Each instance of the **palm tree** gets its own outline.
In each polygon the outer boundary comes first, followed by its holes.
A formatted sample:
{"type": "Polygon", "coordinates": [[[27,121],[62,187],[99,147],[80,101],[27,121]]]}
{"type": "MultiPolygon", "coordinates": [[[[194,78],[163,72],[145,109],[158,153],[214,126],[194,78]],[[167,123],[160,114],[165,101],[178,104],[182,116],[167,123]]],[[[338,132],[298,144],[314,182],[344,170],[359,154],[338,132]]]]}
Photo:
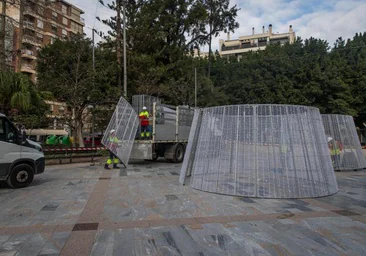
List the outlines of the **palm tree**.
{"type": "Polygon", "coordinates": [[[12,108],[16,108],[22,110],[27,110],[31,106],[32,98],[35,97],[36,93],[30,84],[29,78],[24,75],[20,73],[16,73],[9,71],[0,71],[0,110],[7,116],[12,108]]]}

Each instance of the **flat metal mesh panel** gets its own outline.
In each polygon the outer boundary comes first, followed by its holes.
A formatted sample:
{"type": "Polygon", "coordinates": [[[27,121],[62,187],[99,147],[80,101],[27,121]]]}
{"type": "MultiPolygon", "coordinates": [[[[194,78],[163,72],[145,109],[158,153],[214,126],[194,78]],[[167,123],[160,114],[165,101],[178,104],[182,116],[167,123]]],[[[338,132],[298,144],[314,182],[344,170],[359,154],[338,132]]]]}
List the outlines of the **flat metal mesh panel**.
{"type": "Polygon", "coordinates": [[[335,170],[350,170],[361,169],[366,168],[366,161],[364,156],[362,150],[359,138],[356,129],[354,121],[352,116],[344,115],[335,115],[325,114],[322,115],[323,123],[325,131],[329,149],[331,156],[333,165],[335,170]]]}
{"type": "Polygon", "coordinates": [[[177,116],[176,111],[176,106],[167,105],[158,103],[157,105],[156,103],[156,110],[155,117],[156,115],[155,134],[155,140],[159,141],[172,140],[176,140],[176,121],[177,116]]]}
{"type": "Polygon", "coordinates": [[[121,97],[118,103],[110,121],[102,139],[102,144],[108,148],[112,152],[127,166],[128,162],[134,142],[136,132],[139,126],[138,117],[133,107],[122,97],[121,97]],[[110,143],[111,130],[115,130],[115,135],[117,139],[117,143],[110,143]]]}
{"type": "Polygon", "coordinates": [[[180,174],[179,182],[182,184],[185,184],[185,180],[186,176],[191,174],[190,172],[192,168],[192,164],[194,159],[197,145],[196,141],[197,141],[198,136],[201,125],[201,112],[198,108],[194,111],[194,115],[192,120],[191,127],[188,140],[189,142],[187,145],[186,151],[181,169],[180,174]]]}
{"type": "MultiPolygon", "coordinates": [[[[190,136],[189,144],[197,143],[192,166],[191,186],[196,189],[217,193],[252,197],[273,198],[300,198],[324,196],[336,193],[338,189],[327,144],[320,114],[318,109],[304,106],[274,105],[238,105],[207,108],[202,110],[201,125],[196,141],[190,136]]],[[[187,149],[186,154],[190,154],[187,149]]]]}
{"type": "Polygon", "coordinates": [[[148,95],[136,95],[132,96],[132,106],[135,110],[138,115],[141,111],[142,112],[144,106],[148,107],[147,108],[147,110],[151,115],[153,112],[153,103],[155,102],[159,103],[162,101],[156,97],[148,95]]]}
{"type": "Polygon", "coordinates": [[[188,140],[189,134],[191,127],[193,119],[194,113],[194,109],[187,107],[183,106],[179,106],[178,117],[178,139],[181,140],[188,140]]]}

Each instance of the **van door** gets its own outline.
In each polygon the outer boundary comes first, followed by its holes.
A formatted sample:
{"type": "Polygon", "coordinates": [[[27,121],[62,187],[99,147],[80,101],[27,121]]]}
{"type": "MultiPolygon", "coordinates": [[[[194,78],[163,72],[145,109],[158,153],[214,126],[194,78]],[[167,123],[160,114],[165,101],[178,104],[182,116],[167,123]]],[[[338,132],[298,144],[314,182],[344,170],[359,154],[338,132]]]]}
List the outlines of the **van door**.
{"type": "Polygon", "coordinates": [[[17,134],[18,134],[17,130],[9,120],[5,116],[0,116],[0,179],[5,178],[9,172],[9,168],[12,163],[20,158],[21,154],[21,147],[18,141],[17,134]]]}

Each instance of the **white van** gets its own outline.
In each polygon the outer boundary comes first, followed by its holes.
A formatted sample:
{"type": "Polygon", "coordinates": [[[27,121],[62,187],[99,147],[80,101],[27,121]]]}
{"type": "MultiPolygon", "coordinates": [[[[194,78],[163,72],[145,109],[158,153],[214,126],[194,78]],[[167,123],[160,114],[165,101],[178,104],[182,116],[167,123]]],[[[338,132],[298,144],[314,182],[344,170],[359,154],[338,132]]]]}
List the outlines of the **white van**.
{"type": "Polygon", "coordinates": [[[42,152],[42,148],[38,143],[22,138],[21,134],[16,128],[6,117],[6,116],[0,113],[0,180],[6,180],[9,186],[13,188],[19,188],[28,186],[33,181],[34,175],[43,173],[45,168],[45,162],[44,153],[42,152]]]}

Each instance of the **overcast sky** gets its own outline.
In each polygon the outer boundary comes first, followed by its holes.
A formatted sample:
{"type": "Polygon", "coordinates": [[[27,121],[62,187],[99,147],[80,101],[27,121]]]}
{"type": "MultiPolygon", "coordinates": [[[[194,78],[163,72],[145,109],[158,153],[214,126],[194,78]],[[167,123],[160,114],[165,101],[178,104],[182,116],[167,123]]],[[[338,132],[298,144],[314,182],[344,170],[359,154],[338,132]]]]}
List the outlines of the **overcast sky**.
{"type": "MultiPolygon", "coordinates": [[[[231,5],[236,4],[240,9],[237,19],[240,26],[231,37],[232,40],[241,36],[251,34],[253,26],[256,33],[260,33],[264,25],[267,31],[269,23],[273,25],[273,32],[283,33],[288,31],[289,25],[292,25],[296,35],[305,38],[313,37],[325,39],[332,44],[340,35],[344,38],[353,37],[356,32],[362,32],[366,31],[366,0],[231,0],[231,5]]],[[[86,22],[84,32],[91,38],[91,27],[104,31],[109,29],[94,18],[97,16],[103,18],[107,18],[114,13],[97,2],[99,0],[69,0],[69,2],[77,6],[85,11],[84,17],[86,22]]],[[[217,50],[219,38],[226,39],[226,34],[222,33],[217,39],[213,41],[213,48],[217,50]]],[[[112,0],[104,0],[104,2],[112,2],[112,0]]],[[[97,35],[96,39],[100,40],[97,35]]]]}

